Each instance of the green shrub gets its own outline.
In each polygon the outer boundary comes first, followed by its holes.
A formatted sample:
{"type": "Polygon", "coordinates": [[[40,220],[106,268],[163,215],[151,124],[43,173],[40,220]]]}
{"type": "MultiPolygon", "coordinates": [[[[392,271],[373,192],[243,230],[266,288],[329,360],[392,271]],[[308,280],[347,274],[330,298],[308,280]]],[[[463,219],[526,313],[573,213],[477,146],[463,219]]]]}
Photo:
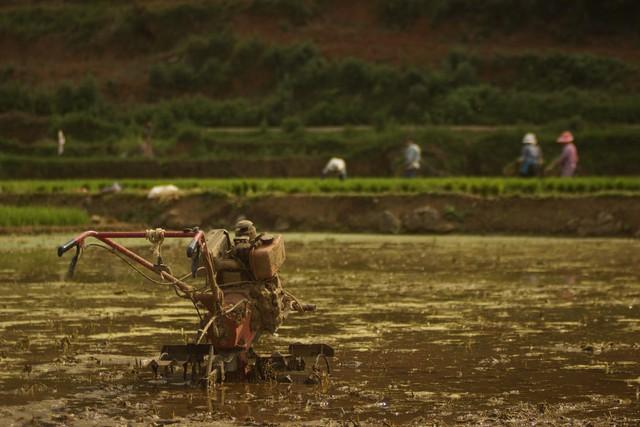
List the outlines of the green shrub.
{"type": "Polygon", "coordinates": [[[271,67],[275,71],[276,75],[281,77],[287,75],[295,74],[301,67],[312,60],[320,57],[319,51],[317,50],[316,46],[310,43],[300,43],[291,45],[277,46],[271,46],[265,51],[264,60],[267,66],[271,67]]]}
{"type": "Polygon", "coordinates": [[[427,9],[428,1],[424,0],[377,0],[377,9],[379,15],[386,24],[390,26],[402,29],[409,26],[426,13],[427,9]]]}
{"type": "Polygon", "coordinates": [[[304,131],[304,125],[300,118],[296,117],[288,117],[283,120],[282,125],[282,130],[286,133],[291,135],[295,135],[300,134],[304,131]]]}
{"type": "Polygon", "coordinates": [[[103,101],[95,79],[89,76],[81,81],[79,85],[74,86],[69,83],[64,83],[57,88],[54,94],[54,103],[56,112],[60,114],[66,114],[71,112],[82,111],[98,108],[102,105],[103,101]]]}
{"type": "Polygon", "coordinates": [[[453,85],[460,86],[478,84],[478,68],[480,61],[474,56],[470,55],[463,51],[459,50],[452,50],[447,57],[444,64],[444,71],[448,76],[453,85]]]}
{"type": "Polygon", "coordinates": [[[508,76],[504,84],[526,90],[550,91],[561,90],[571,87],[590,90],[599,88],[608,89],[623,87],[626,82],[635,70],[628,64],[618,59],[601,57],[585,54],[569,54],[565,53],[541,54],[528,53],[520,55],[499,55],[492,59],[484,60],[484,66],[488,67],[493,74],[508,76]]]}
{"type": "Polygon", "coordinates": [[[235,46],[235,40],[229,32],[219,33],[206,38],[202,37],[197,37],[190,40],[183,49],[186,62],[180,62],[164,64],[155,64],[149,68],[149,83],[152,88],[162,91],[169,91],[180,93],[202,89],[215,90],[220,88],[228,82],[230,69],[229,61],[235,46]]]}
{"type": "Polygon", "coordinates": [[[165,108],[169,110],[177,121],[188,121],[201,126],[255,126],[259,125],[265,114],[263,107],[244,99],[217,101],[201,96],[196,96],[192,97],[174,99],[160,104],[160,108],[165,108]]]}
{"type": "Polygon", "coordinates": [[[338,123],[346,123],[345,119],[346,115],[344,111],[344,105],[341,103],[322,101],[312,106],[310,110],[305,113],[305,122],[312,126],[323,126],[332,125],[338,123]]]}
{"type": "Polygon", "coordinates": [[[164,90],[183,91],[193,89],[198,87],[198,81],[196,73],[191,66],[183,63],[176,63],[172,64],[155,64],[150,68],[149,81],[150,85],[157,89],[164,90]]]}
{"type": "Polygon", "coordinates": [[[257,14],[275,17],[283,17],[295,25],[302,25],[308,22],[313,16],[317,14],[319,8],[319,4],[318,0],[253,0],[250,7],[251,11],[257,14]]]}
{"type": "Polygon", "coordinates": [[[372,89],[373,77],[371,71],[372,66],[361,60],[353,58],[346,58],[338,63],[337,77],[342,91],[349,93],[367,93],[372,89]]]}
{"type": "Polygon", "coordinates": [[[148,7],[138,4],[125,8],[115,8],[114,25],[104,43],[126,46],[127,52],[136,51],[141,52],[154,51],[171,48],[194,32],[195,28],[206,27],[220,29],[226,25],[239,6],[233,2],[205,2],[201,3],[180,3],[157,7],[148,7]]]}
{"type": "Polygon", "coordinates": [[[94,2],[93,4],[55,6],[51,7],[38,6],[18,7],[3,10],[0,14],[0,33],[11,34],[26,39],[32,39],[55,33],[61,33],[76,43],[81,42],[85,43],[93,38],[99,30],[105,27],[108,21],[108,12],[104,4],[94,2]]]}
{"type": "Polygon", "coordinates": [[[228,65],[215,58],[211,58],[205,62],[198,72],[197,77],[198,86],[203,87],[203,86],[210,89],[217,89],[222,87],[229,81],[229,70],[228,65]]]}
{"type": "Polygon", "coordinates": [[[32,93],[24,86],[16,82],[9,82],[0,84],[0,112],[18,111],[29,112],[33,111],[33,102],[32,93]]]}
{"type": "Polygon", "coordinates": [[[212,59],[216,59],[220,61],[224,61],[228,60],[234,50],[236,43],[234,36],[228,32],[223,32],[219,33],[215,33],[207,37],[198,36],[188,41],[184,50],[185,60],[194,67],[202,67],[208,61],[212,59]]]}
{"type": "Polygon", "coordinates": [[[173,136],[176,128],[176,122],[174,117],[169,110],[165,109],[158,109],[156,113],[154,114],[152,124],[153,132],[154,136],[164,138],[168,138],[173,136]]]}
{"type": "Polygon", "coordinates": [[[250,40],[241,41],[235,44],[230,63],[231,68],[236,72],[243,73],[255,66],[255,64],[260,64],[263,60],[263,56],[267,46],[255,39],[248,39],[250,40]]]}

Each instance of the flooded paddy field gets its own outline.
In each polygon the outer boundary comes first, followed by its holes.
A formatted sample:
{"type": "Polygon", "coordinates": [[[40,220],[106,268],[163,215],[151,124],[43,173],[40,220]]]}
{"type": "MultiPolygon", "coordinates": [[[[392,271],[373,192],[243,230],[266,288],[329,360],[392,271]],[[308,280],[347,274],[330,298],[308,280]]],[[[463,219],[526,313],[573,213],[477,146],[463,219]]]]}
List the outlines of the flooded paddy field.
{"type": "MultiPolygon", "coordinates": [[[[326,386],[275,384],[225,384],[208,394],[198,386],[164,384],[136,367],[136,360],[156,356],[162,345],[193,340],[197,317],[190,303],[176,297],[170,288],[146,283],[117,259],[98,249],[84,253],[73,281],[63,280],[70,256],[58,259],[54,248],[71,236],[0,237],[0,413],[3,425],[124,425],[128,424],[349,425],[512,424],[546,422],[555,425],[640,423],[640,240],[491,237],[401,237],[299,234],[286,236],[288,261],[282,274],[285,287],[299,297],[318,306],[317,313],[290,316],[276,336],[263,336],[255,349],[260,352],[282,351],[292,342],[324,342],[336,348],[332,381],[326,386]]],[[[179,273],[189,271],[183,244],[168,244],[165,253],[179,273]]],[[[139,252],[150,254],[146,245],[139,252]]]]}

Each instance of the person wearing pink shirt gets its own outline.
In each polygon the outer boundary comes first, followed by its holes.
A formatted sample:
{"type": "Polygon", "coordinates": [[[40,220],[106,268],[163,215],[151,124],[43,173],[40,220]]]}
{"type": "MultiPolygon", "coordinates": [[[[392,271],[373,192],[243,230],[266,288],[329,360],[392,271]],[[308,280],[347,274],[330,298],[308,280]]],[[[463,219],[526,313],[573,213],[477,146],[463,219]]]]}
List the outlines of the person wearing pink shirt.
{"type": "Polygon", "coordinates": [[[546,170],[547,172],[553,169],[558,165],[560,169],[560,176],[565,177],[572,177],[575,173],[579,159],[577,149],[574,143],[574,138],[571,132],[566,131],[561,134],[557,140],[557,143],[563,144],[563,149],[561,155],[552,162],[546,170]]]}

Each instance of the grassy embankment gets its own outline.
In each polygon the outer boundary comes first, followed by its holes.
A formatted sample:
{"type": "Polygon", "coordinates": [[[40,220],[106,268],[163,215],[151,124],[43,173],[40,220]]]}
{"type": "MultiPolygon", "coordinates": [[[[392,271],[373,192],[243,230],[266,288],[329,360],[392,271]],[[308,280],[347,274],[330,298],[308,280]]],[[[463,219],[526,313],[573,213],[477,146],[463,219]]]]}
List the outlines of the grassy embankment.
{"type": "MultiPolygon", "coordinates": [[[[505,178],[457,178],[399,179],[349,179],[343,182],[333,179],[192,179],[160,180],[124,180],[120,181],[125,193],[143,194],[155,185],[175,184],[181,189],[188,192],[204,192],[238,196],[256,196],[272,194],[427,194],[468,194],[484,196],[510,196],[515,195],[554,196],[618,194],[640,196],[640,177],[583,177],[570,179],[553,178],[535,179],[505,178]]],[[[112,184],[113,180],[55,180],[39,181],[0,181],[1,194],[14,195],[45,194],[76,194],[80,193],[97,194],[101,188],[112,184]]]]}
{"type": "Polygon", "coordinates": [[[0,206],[0,227],[37,226],[53,226],[82,225],[89,222],[89,217],[86,211],[74,208],[45,207],[41,206],[23,206],[19,207],[13,206],[0,206]]]}
{"type": "MultiPolygon", "coordinates": [[[[425,24],[436,34],[459,22],[469,31],[447,42],[444,58],[430,63],[411,63],[411,54],[403,63],[374,61],[357,55],[327,55],[322,40],[316,45],[290,34],[294,26],[301,33],[312,24],[329,26],[334,7],[333,1],[248,0],[243,2],[210,1],[136,5],[100,1],[81,6],[71,3],[44,5],[24,4],[0,9],[0,33],[13,45],[0,71],[0,124],[6,131],[0,139],[2,170],[9,176],[53,177],[67,165],[57,166],[48,159],[55,155],[55,133],[60,127],[67,133],[69,164],[84,176],[97,176],[81,164],[90,158],[131,169],[133,175],[141,166],[122,162],[121,156],[135,157],[145,124],[151,121],[155,151],[167,164],[177,157],[241,159],[343,156],[353,161],[385,161],[381,154],[391,149],[403,132],[386,132],[397,124],[424,126],[461,124],[518,125],[524,131],[541,125],[548,141],[566,127],[577,131],[583,148],[585,174],[637,174],[638,133],[623,127],[640,122],[639,69],[634,61],[594,53],[576,54],[573,45],[607,34],[636,39],[638,2],[624,0],[614,3],[574,0],[572,14],[558,13],[563,7],[536,0],[523,5],[501,0],[480,6],[471,0],[365,2],[376,22],[368,23],[372,31],[392,31],[403,37],[425,24]],[[65,70],[64,58],[88,56],[87,64],[99,64],[99,72],[83,71],[69,80],[40,82],[40,64],[30,65],[11,56],[27,40],[29,45],[51,43],[64,42],[48,61],[65,70]],[[551,29],[558,48],[517,52],[500,47],[501,37],[533,31],[537,28],[551,29]],[[257,23],[272,20],[281,24],[280,30],[290,42],[265,41],[245,32],[237,20],[257,23]],[[304,131],[305,125],[373,125],[380,133],[317,136],[304,131]],[[254,126],[256,135],[227,136],[207,130],[218,126],[254,126]],[[487,56],[472,49],[484,40],[494,40],[497,47],[487,56]],[[131,71],[126,78],[106,65],[131,71]],[[281,127],[285,132],[276,134],[267,130],[271,126],[281,127]]],[[[447,174],[497,174],[508,160],[515,157],[520,133],[473,136],[429,130],[417,134],[418,143],[437,148],[435,168],[447,174]]],[[[547,157],[557,150],[548,146],[547,157]]]]}

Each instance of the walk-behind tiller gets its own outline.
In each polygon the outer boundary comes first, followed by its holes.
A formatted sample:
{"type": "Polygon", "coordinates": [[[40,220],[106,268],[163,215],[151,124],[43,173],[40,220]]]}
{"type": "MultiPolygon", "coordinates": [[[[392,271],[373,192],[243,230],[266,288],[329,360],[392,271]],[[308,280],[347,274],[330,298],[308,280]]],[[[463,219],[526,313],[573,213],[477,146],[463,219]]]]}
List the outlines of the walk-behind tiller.
{"type": "Polygon", "coordinates": [[[278,273],[285,259],[284,241],[282,235],[257,234],[251,221],[243,220],[237,223],[232,241],[227,230],[213,230],[207,233],[195,228],[181,231],[149,230],[142,232],[106,232],[86,231],[57,249],[59,257],[74,247],[76,252],[69,265],[69,275],[72,276],[79,258],[85,248],[101,246],[120,258],[150,281],[172,286],[178,296],[188,299],[193,303],[200,320],[196,342],[184,345],[167,345],[162,348],[160,356],[145,362],[155,376],[169,379],[181,374],[185,382],[189,375],[192,382],[202,381],[206,386],[223,381],[268,381],[318,383],[330,373],[329,359],[335,352],[327,344],[290,344],[287,354],[257,355],[251,347],[262,333],[275,333],[290,311],[302,312],[315,310],[315,306],[302,303],[283,288],[278,273]],[[191,272],[183,277],[176,277],[162,259],[160,248],[164,240],[173,238],[191,238],[185,252],[191,260],[191,272]],[[139,238],[149,240],[153,246],[155,264],[113,240],[118,238],[139,238]],[[202,287],[196,287],[185,282],[204,276],[205,282],[202,287]],[[153,279],[134,264],[138,265],[158,276],[160,280],[153,279]],[[92,237],[105,244],[85,244],[85,239],[92,237]]]}

